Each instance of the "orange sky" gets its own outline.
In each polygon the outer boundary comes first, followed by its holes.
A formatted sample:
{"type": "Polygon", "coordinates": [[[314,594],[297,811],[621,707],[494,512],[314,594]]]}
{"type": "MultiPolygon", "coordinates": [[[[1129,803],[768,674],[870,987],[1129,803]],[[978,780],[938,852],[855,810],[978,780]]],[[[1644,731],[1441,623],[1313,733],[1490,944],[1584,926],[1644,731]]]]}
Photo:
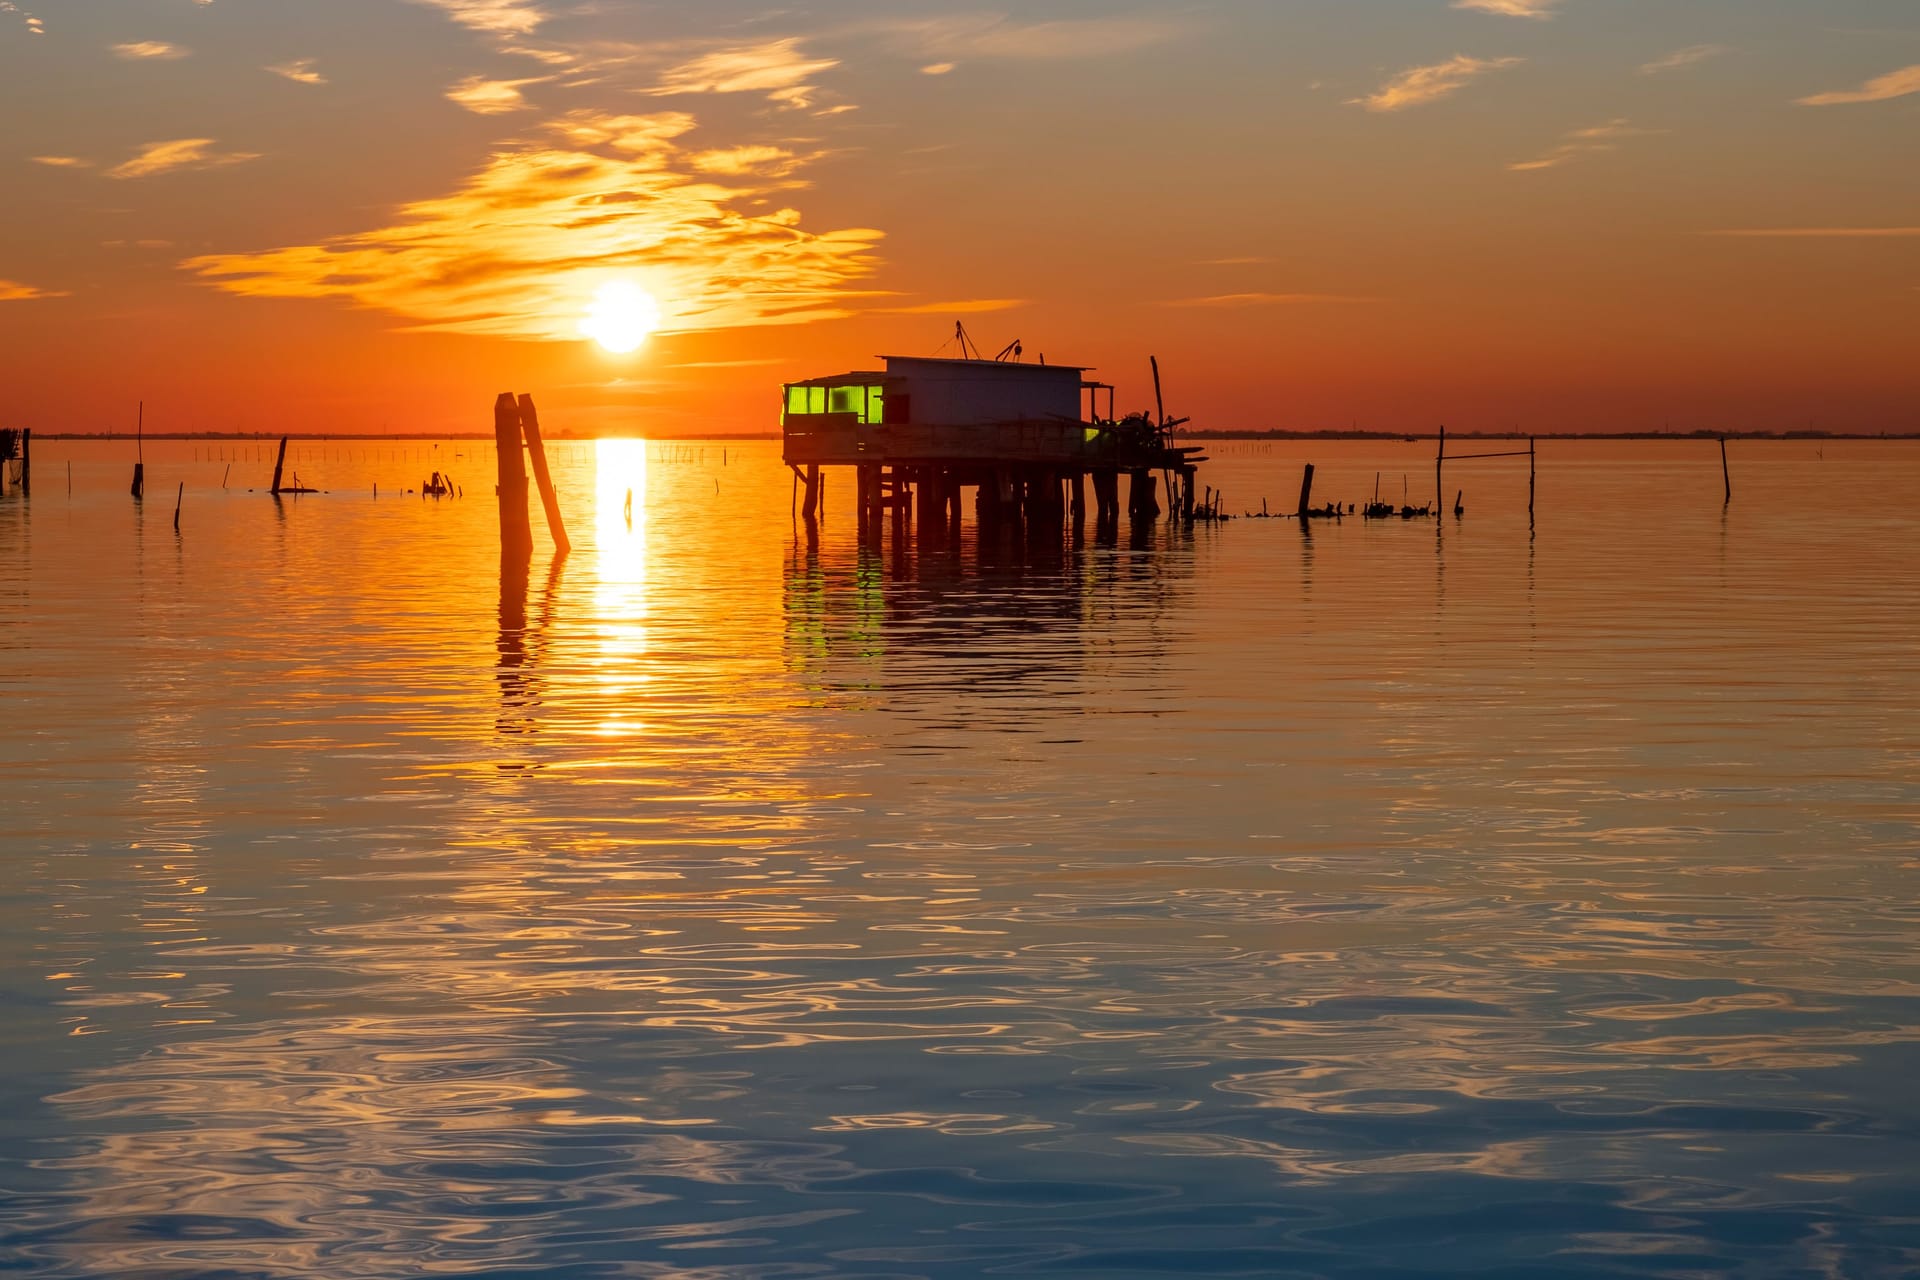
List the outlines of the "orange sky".
{"type": "Polygon", "coordinates": [[[301,6],[232,0],[0,0],[1,336],[9,391],[0,422],[45,431],[126,428],[141,398],[157,430],[486,430],[495,391],[532,391],[557,430],[677,433],[775,428],[780,381],[938,349],[960,317],[989,352],[1012,340],[1120,383],[1122,408],[1147,404],[1146,356],[1160,355],[1173,410],[1219,429],[1761,429],[1920,431],[1920,10],[1902,0],[1216,0],[1179,6],[1039,0],[1011,12],[889,0],[829,0],[779,9],[526,0],[338,0],[301,6]],[[609,280],[632,282],[659,298],[664,328],[634,353],[614,356],[581,336],[580,321],[609,280]]]}

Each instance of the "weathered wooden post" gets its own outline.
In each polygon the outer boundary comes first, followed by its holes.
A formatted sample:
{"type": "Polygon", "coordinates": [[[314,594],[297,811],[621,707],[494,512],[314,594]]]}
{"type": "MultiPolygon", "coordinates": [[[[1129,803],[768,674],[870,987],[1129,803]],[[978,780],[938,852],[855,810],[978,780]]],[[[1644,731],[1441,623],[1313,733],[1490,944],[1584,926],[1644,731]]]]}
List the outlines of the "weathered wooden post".
{"type": "Polygon", "coordinates": [[[816,464],[809,464],[804,479],[804,498],[801,508],[801,516],[806,520],[811,521],[817,518],[819,506],[819,494],[820,467],[816,464]]]}
{"type": "Polygon", "coordinates": [[[502,561],[524,561],[531,557],[532,539],[527,501],[527,476],[521,452],[521,435],[518,405],[512,392],[504,392],[497,397],[495,411],[495,438],[498,474],[497,490],[502,561]]]}
{"type": "Polygon", "coordinates": [[[280,439],[270,493],[277,496],[281,491],[283,470],[288,446],[288,438],[284,436],[280,439]]]}
{"type": "Polygon", "coordinates": [[[182,481],[179,486],[176,497],[176,507],[173,517],[173,527],[175,534],[179,533],[180,516],[184,490],[184,482],[182,481]]]}
{"type": "Polygon", "coordinates": [[[1315,470],[1314,464],[1308,463],[1305,467],[1297,512],[1297,518],[1304,523],[1309,520],[1311,507],[1311,494],[1315,470]]]}
{"type": "Polygon", "coordinates": [[[571,543],[566,533],[544,450],[535,405],[531,396],[522,394],[518,399],[518,411],[520,430],[525,442],[536,482],[538,486],[549,531],[558,554],[564,556],[571,551],[571,543]]]}
{"type": "Polygon", "coordinates": [[[30,456],[31,428],[23,428],[21,435],[21,488],[23,496],[30,496],[30,487],[31,461],[30,456]]]}
{"type": "Polygon", "coordinates": [[[1722,464],[1723,463],[1724,505],[1730,505],[1731,497],[1731,487],[1726,444],[1726,437],[1722,436],[1719,441],[1722,464]]]}
{"type": "Polygon", "coordinates": [[[1436,459],[1436,494],[1434,502],[1434,513],[1437,518],[1440,513],[1444,490],[1443,481],[1443,468],[1445,457],[1446,429],[1443,423],[1438,430],[1438,451],[1436,459]]]}
{"type": "Polygon", "coordinates": [[[1528,507],[1530,525],[1534,516],[1536,477],[1536,453],[1537,441],[1533,436],[1529,438],[1529,502],[1528,507]]]}
{"type": "Polygon", "coordinates": [[[144,487],[143,438],[144,410],[144,402],[139,402],[137,425],[137,458],[132,481],[131,494],[135,500],[143,500],[144,487]]]}

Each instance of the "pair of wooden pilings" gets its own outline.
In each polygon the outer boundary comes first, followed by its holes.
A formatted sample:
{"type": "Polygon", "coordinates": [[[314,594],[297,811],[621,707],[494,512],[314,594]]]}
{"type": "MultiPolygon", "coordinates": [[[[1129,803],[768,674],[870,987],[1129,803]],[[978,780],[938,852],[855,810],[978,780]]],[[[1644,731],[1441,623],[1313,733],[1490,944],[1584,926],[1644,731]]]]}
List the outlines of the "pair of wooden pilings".
{"type": "Polygon", "coordinates": [[[21,428],[17,432],[11,429],[0,430],[0,494],[4,494],[7,484],[5,463],[13,461],[17,453],[20,464],[20,485],[23,496],[30,496],[31,456],[31,428],[21,428]]]}
{"type": "Polygon", "coordinates": [[[502,560],[526,561],[532,554],[532,536],[527,496],[527,459],[531,459],[533,475],[540,492],[548,527],[558,555],[566,555],[572,547],[565,531],[540,432],[537,411],[531,396],[503,392],[497,397],[495,409],[495,439],[499,479],[497,487],[502,560]]]}

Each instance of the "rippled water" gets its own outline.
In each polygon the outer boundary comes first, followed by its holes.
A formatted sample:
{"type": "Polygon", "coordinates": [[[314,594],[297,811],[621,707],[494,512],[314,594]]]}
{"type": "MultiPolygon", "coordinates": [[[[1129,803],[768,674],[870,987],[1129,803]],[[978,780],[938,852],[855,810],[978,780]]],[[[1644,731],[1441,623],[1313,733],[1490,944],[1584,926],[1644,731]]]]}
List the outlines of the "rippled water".
{"type": "MultiPolygon", "coordinates": [[[[474,442],[296,445],[294,467],[326,494],[273,503],[264,445],[149,443],[145,509],[127,499],[127,446],[41,441],[33,499],[0,498],[0,937],[7,1016],[0,1023],[0,1266],[27,1274],[241,1277],[468,1276],[1905,1276],[1920,1270],[1920,907],[1920,448],[1892,443],[1736,443],[1730,509],[1712,443],[1548,443],[1531,537],[1523,458],[1456,465],[1466,518],[1296,527],[1278,520],[1087,541],[854,544],[848,478],[834,476],[817,546],[790,523],[791,482],[771,444],[559,444],[555,464],[577,551],[504,585],[497,569],[488,450],[474,442]],[[469,496],[439,503],[397,492],[447,469],[469,496]]],[[[1292,507],[1302,460],[1319,463],[1316,498],[1427,497],[1429,444],[1217,444],[1207,475],[1235,510],[1292,507]]]]}

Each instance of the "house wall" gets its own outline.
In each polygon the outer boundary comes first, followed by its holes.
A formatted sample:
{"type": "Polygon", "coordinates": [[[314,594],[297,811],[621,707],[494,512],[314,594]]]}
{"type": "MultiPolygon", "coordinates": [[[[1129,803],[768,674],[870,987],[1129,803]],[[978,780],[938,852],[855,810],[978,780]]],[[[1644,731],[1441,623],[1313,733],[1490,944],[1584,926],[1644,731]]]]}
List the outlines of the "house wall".
{"type": "Polygon", "coordinates": [[[1081,370],[1067,367],[1002,364],[991,362],[967,363],[887,357],[886,393],[890,397],[901,393],[909,397],[911,422],[917,426],[961,426],[1017,422],[1081,421],[1081,370]]]}

